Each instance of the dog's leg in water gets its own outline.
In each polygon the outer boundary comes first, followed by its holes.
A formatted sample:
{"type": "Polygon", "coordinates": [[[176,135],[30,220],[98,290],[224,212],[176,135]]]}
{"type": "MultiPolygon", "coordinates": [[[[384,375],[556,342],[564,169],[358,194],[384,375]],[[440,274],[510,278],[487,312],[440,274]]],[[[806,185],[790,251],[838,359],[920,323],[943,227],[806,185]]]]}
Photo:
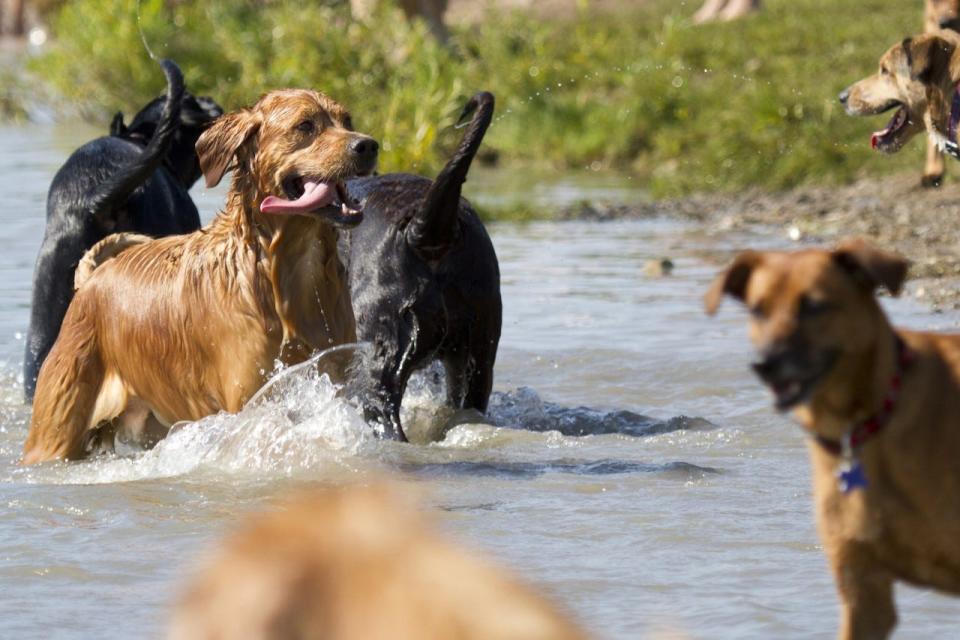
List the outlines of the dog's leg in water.
{"type": "Polygon", "coordinates": [[[448,352],[443,359],[447,377],[448,404],[458,409],[474,409],[485,415],[493,383],[493,372],[497,341],[487,341],[483,343],[472,341],[469,352],[463,350],[448,352]]]}
{"type": "Polygon", "coordinates": [[[100,443],[97,433],[92,438],[88,432],[91,426],[114,417],[109,415],[97,417],[94,413],[104,413],[103,408],[96,408],[104,379],[104,368],[98,352],[93,322],[83,305],[75,305],[69,310],[59,337],[40,371],[30,428],[24,447],[22,462],[27,465],[54,459],[81,459],[88,455],[88,445],[100,443]]]}
{"type": "Polygon", "coordinates": [[[889,637],[897,623],[892,577],[886,571],[876,568],[876,560],[860,557],[870,553],[853,544],[848,544],[831,554],[831,563],[841,599],[841,626],[839,636],[841,640],[881,639],[889,637]]]}

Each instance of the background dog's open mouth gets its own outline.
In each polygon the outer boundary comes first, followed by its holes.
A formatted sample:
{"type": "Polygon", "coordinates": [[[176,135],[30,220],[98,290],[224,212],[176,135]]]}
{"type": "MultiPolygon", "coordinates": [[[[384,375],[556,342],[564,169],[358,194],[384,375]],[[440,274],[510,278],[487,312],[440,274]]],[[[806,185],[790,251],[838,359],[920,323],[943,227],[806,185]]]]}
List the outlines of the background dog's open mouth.
{"type": "Polygon", "coordinates": [[[342,181],[324,181],[314,178],[292,177],[284,180],[283,189],[286,198],[270,195],[262,201],[260,207],[261,212],[279,214],[294,214],[327,213],[335,216],[335,222],[348,223],[354,219],[358,222],[362,217],[362,211],[349,197],[342,181]]]}
{"type": "Polygon", "coordinates": [[[908,114],[905,106],[900,105],[885,129],[873,133],[871,139],[871,145],[873,149],[876,149],[887,146],[894,142],[897,133],[908,124],[908,114]]]}

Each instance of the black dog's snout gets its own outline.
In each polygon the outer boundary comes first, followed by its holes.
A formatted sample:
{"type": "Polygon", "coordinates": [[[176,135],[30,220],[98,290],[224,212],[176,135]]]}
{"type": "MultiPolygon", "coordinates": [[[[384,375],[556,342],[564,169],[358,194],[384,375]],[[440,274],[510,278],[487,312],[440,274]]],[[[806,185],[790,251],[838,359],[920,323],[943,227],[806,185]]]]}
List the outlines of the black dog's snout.
{"type": "Polygon", "coordinates": [[[850,93],[850,89],[845,89],[839,94],[838,98],[841,104],[846,104],[849,98],[850,93]]]}

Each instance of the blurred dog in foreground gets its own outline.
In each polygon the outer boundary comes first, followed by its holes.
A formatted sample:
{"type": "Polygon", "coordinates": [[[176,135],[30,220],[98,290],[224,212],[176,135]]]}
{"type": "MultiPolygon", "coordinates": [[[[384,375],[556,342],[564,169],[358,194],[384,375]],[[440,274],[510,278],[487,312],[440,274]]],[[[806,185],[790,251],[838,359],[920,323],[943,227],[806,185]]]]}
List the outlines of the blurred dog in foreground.
{"type": "Polygon", "coordinates": [[[469,100],[463,114],[473,114],[458,148],[434,181],[410,174],[389,174],[348,181],[347,188],[352,199],[363,203],[366,223],[348,234],[348,271],[359,340],[371,344],[371,353],[352,371],[352,394],[361,397],[367,419],[382,422],[388,436],[406,440],[399,416],[401,402],[411,373],[439,359],[446,369],[448,406],[485,413],[493,383],[493,371],[501,331],[502,315],[499,267],[494,247],[478,215],[461,195],[462,186],[494,113],[494,96],[482,91],[469,100]]]}
{"type": "Polygon", "coordinates": [[[342,180],[374,171],[379,145],[370,137],[354,132],[347,110],[328,97],[315,91],[284,90],[267,93],[252,107],[219,118],[201,137],[196,147],[207,186],[215,186],[231,166],[235,168],[226,207],[207,227],[194,233],[110,248],[101,247],[110,258],[95,268],[77,292],[67,312],[59,337],[40,371],[31,423],[23,454],[24,465],[51,459],[79,459],[98,449],[111,449],[116,433],[133,442],[153,439],[178,420],[195,420],[221,410],[236,412],[263,385],[277,361],[287,364],[304,361],[313,351],[356,340],[355,325],[344,271],[337,253],[337,226],[354,226],[362,220],[362,212],[352,207],[342,180]]]}
{"type": "Polygon", "coordinates": [[[743,302],[751,313],[750,336],[761,357],[753,369],[772,391],[778,410],[791,410],[808,434],[819,532],[832,567],[842,604],[841,638],[886,638],[897,624],[893,587],[897,580],[960,595],[960,393],[960,336],[894,330],[874,295],[880,286],[897,295],[907,272],[906,260],[854,240],[831,251],[811,249],[793,253],[744,251],[716,279],[705,297],[706,311],[713,315],[725,293],[743,302]]]}
{"type": "Polygon", "coordinates": [[[125,125],[121,112],[115,116],[109,135],[87,143],[74,152],[56,174],[49,188],[45,234],[34,272],[30,322],[27,334],[24,364],[24,388],[28,400],[33,398],[37,375],[59,332],[63,319],[74,293],[74,271],[84,252],[110,233],[130,231],[157,236],[187,233],[200,228],[199,214],[188,192],[201,173],[195,146],[200,135],[223,112],[211,98],[195,98],[185,89],[181,72],[172,61],[164,60],[160,63],[168,82],[167,95],[153,100],[134,117],[129,126],[125,125]]]}
{"type": "Polygon", "coordinates": [[[383,487],[324,490],[302,496],[285,507],[253,519],[223,545],[211,563],[187,591],[175,613],[169,636],[170,640],[208,640],[232,638],[255,640],[283,640],[321,638],[328,640],[451,640],[573,640],[585,637],[568,618],[541,597],[504,572],[451,545],[435,533],[418,509],[395,490],[383,487]]]}

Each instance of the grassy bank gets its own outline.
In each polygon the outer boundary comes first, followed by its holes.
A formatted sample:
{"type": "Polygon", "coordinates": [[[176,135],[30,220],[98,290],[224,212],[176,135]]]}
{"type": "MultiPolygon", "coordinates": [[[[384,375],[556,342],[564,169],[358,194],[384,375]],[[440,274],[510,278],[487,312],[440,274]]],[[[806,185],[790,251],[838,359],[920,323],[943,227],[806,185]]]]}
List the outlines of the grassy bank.
{"type": "MultiPolygon", "coordinates": [[[[702,190],[733,191],[751,185],[777,189],[808,182],[843,183],[862,175],[919,167],[922,143],[891,159],[869,151],[868,132],[882,123],[847,118],[834,98],[845,85],[872,71],[885,47],[921,26],[921,3],[892,3],[887,0],[768,0],[762,14],[737,23],[693,27],[688,21],[696,3],[652,0],[619,15],[586,15],[543,20],[520,14],[490,14],[479,25],[454,27],[456,52],[438,47],[420,25],[409,26],[398,11],[386,9],[369,26],[351,22],[346,4],[240,0],[188,3],[142,0],[142,24],[148,41],[160,56],[174,57],[182,66],[193,92],[212,95],[228,108],[246,104],[271,87],[302,86],[322,88],[349,106],[357,126],[382,140],[384,170],[434,171],[458,135],[449,128],[466,96],[481,88],[497,94],[499,119],[488,135],[488,143],[507,165],[628,170],[649,183],[654,194],[673,195],[702,190]]],[[[146,54],[137,31],[135,0],[74,0],[54,20],[54,45],[32,63],[33,70],[97,116],[121,106],[129,112],[163,87],[160,72],[146,54]]]]}

